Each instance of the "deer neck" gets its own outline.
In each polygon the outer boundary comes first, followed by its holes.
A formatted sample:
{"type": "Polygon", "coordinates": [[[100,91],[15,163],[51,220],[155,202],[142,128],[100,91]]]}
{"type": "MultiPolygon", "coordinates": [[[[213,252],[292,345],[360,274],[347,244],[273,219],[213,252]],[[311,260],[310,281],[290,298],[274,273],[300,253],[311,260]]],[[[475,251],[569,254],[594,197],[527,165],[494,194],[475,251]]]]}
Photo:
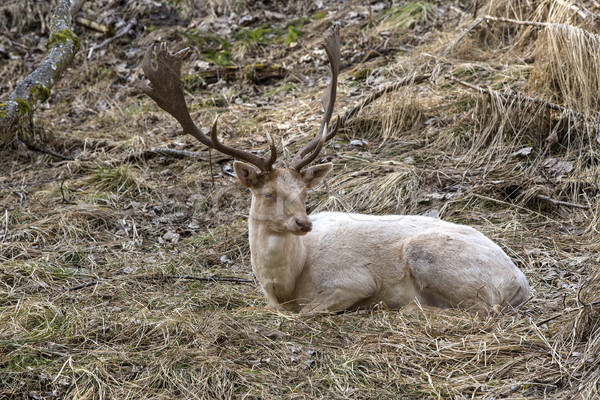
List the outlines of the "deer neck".
{"type": "Polygon", "coordinates": [[[274,303],[280,305],[287,302],[293,302],[295,298],[296,281],[304,268],[308,253],[302,237],[288,233],[271,232],[265,223],[251,217],[249,217],[249,241],[251,253],[251,260],[253,271],[270,300],[274,303]]]}

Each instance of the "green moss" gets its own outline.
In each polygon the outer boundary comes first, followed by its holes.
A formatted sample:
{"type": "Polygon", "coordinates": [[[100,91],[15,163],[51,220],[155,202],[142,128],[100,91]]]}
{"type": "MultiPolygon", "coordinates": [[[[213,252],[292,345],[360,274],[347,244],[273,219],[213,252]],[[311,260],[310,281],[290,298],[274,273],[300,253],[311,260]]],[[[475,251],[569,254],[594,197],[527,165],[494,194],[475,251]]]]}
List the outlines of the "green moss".
{"type": "Polygon", "coordinates": [[[27,101],[22,98],[17,98],[14,100],[17,104],[17,109],[20,115],[26,115],[30,110],[31,109],[30,105],[27,101]]]}
{"type": "Polygon", "coordinates": [[[326,17],[328,13],[328,11],[326,10],[321,10],[323,11],[319,11],[313,15],[313,18],[317,20],[320,20],[326,17]]]}
{"type": "Polygon", "coordinates": [[[363,80],[365,79],[371,74],[372,70],[371,68],[363,68],[359,69],[353,74],[355,79],[358,80],[363,80]]]}
{"type": "Polygon", "coordinates": [[[6,110],[7,106],[6,102],[2,102],[1,104],[0,102],[0,117],[5,118],[6,116],[7,111],[6,110]]]}
{"type": "Polygon", "coordinates": [[[73,41],[74,47],[74,52],[77,53],[80,49],[80,42],[78,37],[71,30],[67,29],[62,29],[52,35],[49,40],[47,46],[48,50],[58,44],[64,43],[69,40],[73,41]]]}
{"type": "Polygon", "coordinates": [[[50,89],[40,84],[34,84],[30,89],[32,95],[35,99],[39,93],[40,100],[41,102],[45,102],[50,97],[50,93],[51,93],[50,89]]]}

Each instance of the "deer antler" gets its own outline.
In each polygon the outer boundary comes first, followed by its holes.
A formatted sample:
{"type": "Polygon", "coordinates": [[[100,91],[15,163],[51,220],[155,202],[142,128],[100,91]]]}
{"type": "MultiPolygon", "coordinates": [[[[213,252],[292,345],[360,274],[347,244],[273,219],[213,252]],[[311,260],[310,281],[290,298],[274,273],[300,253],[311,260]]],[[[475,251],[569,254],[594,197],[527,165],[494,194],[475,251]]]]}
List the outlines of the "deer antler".
{"type": "Polygon", "coordinates": [[[316,136],[298,151],[293,158],[291,163],[290,168],[299,171],[311,162],[316,158],[325,142],[329,140],[335,136],[340,125],[339,116],[335,123],[335,127],[330,134],[328,131],[328,126],[331,119],[336,98],[337,81],[339,72],[341,54],[340,53],[340,44],[339,25],[336,25],[326,34],[324,46],[330,63],[331,77],[329,85],[323,95],[322,100],[324,111],[324,115],[320,126],[316,136]]]}
{"type": "Polygon", "coordinates": [[[259,168],[263,172],[269,172],[277,157],[276,149],[271,137],[267,134],[268,143],[270,148],[270,157],[266,160],[254,154],[228,146],[220,142],[217,137],[217,118],[213,124],[211,131],[210,138],[206,135],[196,126],[191,117],[185,100],[181,82],[181,66],[182,60],[188,52],[189,48],[184,49],[176,53],[170,53],[163,42],[156,51],[156,67],[152,63],[152,55],[154,51],[154,45],[150,46],[146,52],[141,65],[144,73],[153,86],[143,82],[138,87],[156,102],[158,106],[173,116],[179,123],[183,129],[184,133],[192,135],[207,146],[225,154],[252,164],[259,168]]]}

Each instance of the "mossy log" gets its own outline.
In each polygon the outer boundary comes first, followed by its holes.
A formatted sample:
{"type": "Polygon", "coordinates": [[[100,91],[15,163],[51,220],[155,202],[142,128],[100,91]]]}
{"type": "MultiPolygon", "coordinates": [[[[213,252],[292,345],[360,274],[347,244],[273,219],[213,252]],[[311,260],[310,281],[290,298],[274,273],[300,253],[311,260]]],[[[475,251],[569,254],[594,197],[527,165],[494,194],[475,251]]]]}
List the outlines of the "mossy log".
{"type": "Polygon", "coordinates": [[[74,0],[60,0],[53,12],[50,24],[50,34],[47,47],[48,54],[36,69],[17,85],[15,89],[9,96],[7,101],[0,104],[0,147],[12,139],[17,128],[22,121],[29,117],[39,104],[49,98],[51,89],[71,63],[80,46],[78,37],[71,31],[72,15],[80,6],[82,2],[74,0]]]}

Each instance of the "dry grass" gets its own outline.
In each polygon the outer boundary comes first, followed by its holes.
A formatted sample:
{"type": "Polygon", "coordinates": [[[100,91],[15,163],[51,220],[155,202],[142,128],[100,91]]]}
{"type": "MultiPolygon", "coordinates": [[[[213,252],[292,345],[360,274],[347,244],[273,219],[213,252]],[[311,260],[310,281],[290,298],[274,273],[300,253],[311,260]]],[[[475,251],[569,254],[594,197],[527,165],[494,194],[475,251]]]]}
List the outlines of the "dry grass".
{"type": "MultiPolygon", "coordinates": [[[[593,25],[554,1],[487,1],[478,14],[563,25],[543,29],[499,23],[480,25],[444,54],[450,42],[474,22],[468,5],[416,2],[397,4],[386,13],[357,2],[325,2],[326,15],[306,1],[269,4],[213,0],[202,10],[189,1],[127,2],[116,13],[102,2],[87,1],[84,10],[102,20],[116,14],[141,21],[133,37],[113,44],[102,54],[86,60],[86,49],[101,39],[78,26],[84,50],[54,92],[48,109],[36,113],[38,145],[76,159],[59,160],[15,142],[0,155],[0,399],[213,399],[217,398],[486,399],[591,399],[599,397],[600,189],[599,145],[594,127],[598,103],[598,45],[593,25]],[[234,277],[252,280],[246,226],[248,194],[229,174],[231,159],[216,158],[211,174],[208,162],[160,156],[131,162],[130,155],[161,146],[208,154],[194,139],[178,136],[176,123],[130,86],[139,78],[140,49],[159,36],[173,42],[172,49],[186,46],[178,31],[213,21],[217,30],[235,14],[260,15],[250,28],[262,21],[265,7],[293,18],[308,15],[298,47],[250,46],[241,63],[272,62],[291,66],[286,81],[256,85],[242,80],[202,87],[188,95],[195,120],[207,124],[218,112],[225,141],[261,152],[266,148],[264,130],[270,130],[287,156],[316,130],[320,93],[325,84],[323,55],[314,52],[324,26],[335,20],[344,21],[343,59],[338,111],[352,107],[377,88],[413,72],[433,72],[434,79],[387,94],[357,113],[320,157],[335,162],[334,174],[308,197],[310,210],[425,214],[475,226],[506,249],[531,282],[533,297],[519,308],[482,320],[460,311],[413,307],[396,312],[381,306],[352,313],[307,317],[269,310],[256,284],[188,278],[234,277]],[[562,114],[503,94],[505,89],[558,103],[571,111],[562,114]],[[446,74],[494,89],[493,95],[469,91],[442,77],[446,74]],[[301,59],[306,53],[316,57],[308,63],[301,59]],[[351,145],[352,140],[366,140],[363,146],[351,145]]],[[[23,15],[1,22],[19,32],[34,28],[23,15]]],[[[11,73],[1,78],[2,97],[21,61],[2,61],[11,73]]],[[[193,71],[204,49],[197,47],[183,69],[193,71]]],[[[42,7],[32,1],[18,7],[42,7]]]]}

